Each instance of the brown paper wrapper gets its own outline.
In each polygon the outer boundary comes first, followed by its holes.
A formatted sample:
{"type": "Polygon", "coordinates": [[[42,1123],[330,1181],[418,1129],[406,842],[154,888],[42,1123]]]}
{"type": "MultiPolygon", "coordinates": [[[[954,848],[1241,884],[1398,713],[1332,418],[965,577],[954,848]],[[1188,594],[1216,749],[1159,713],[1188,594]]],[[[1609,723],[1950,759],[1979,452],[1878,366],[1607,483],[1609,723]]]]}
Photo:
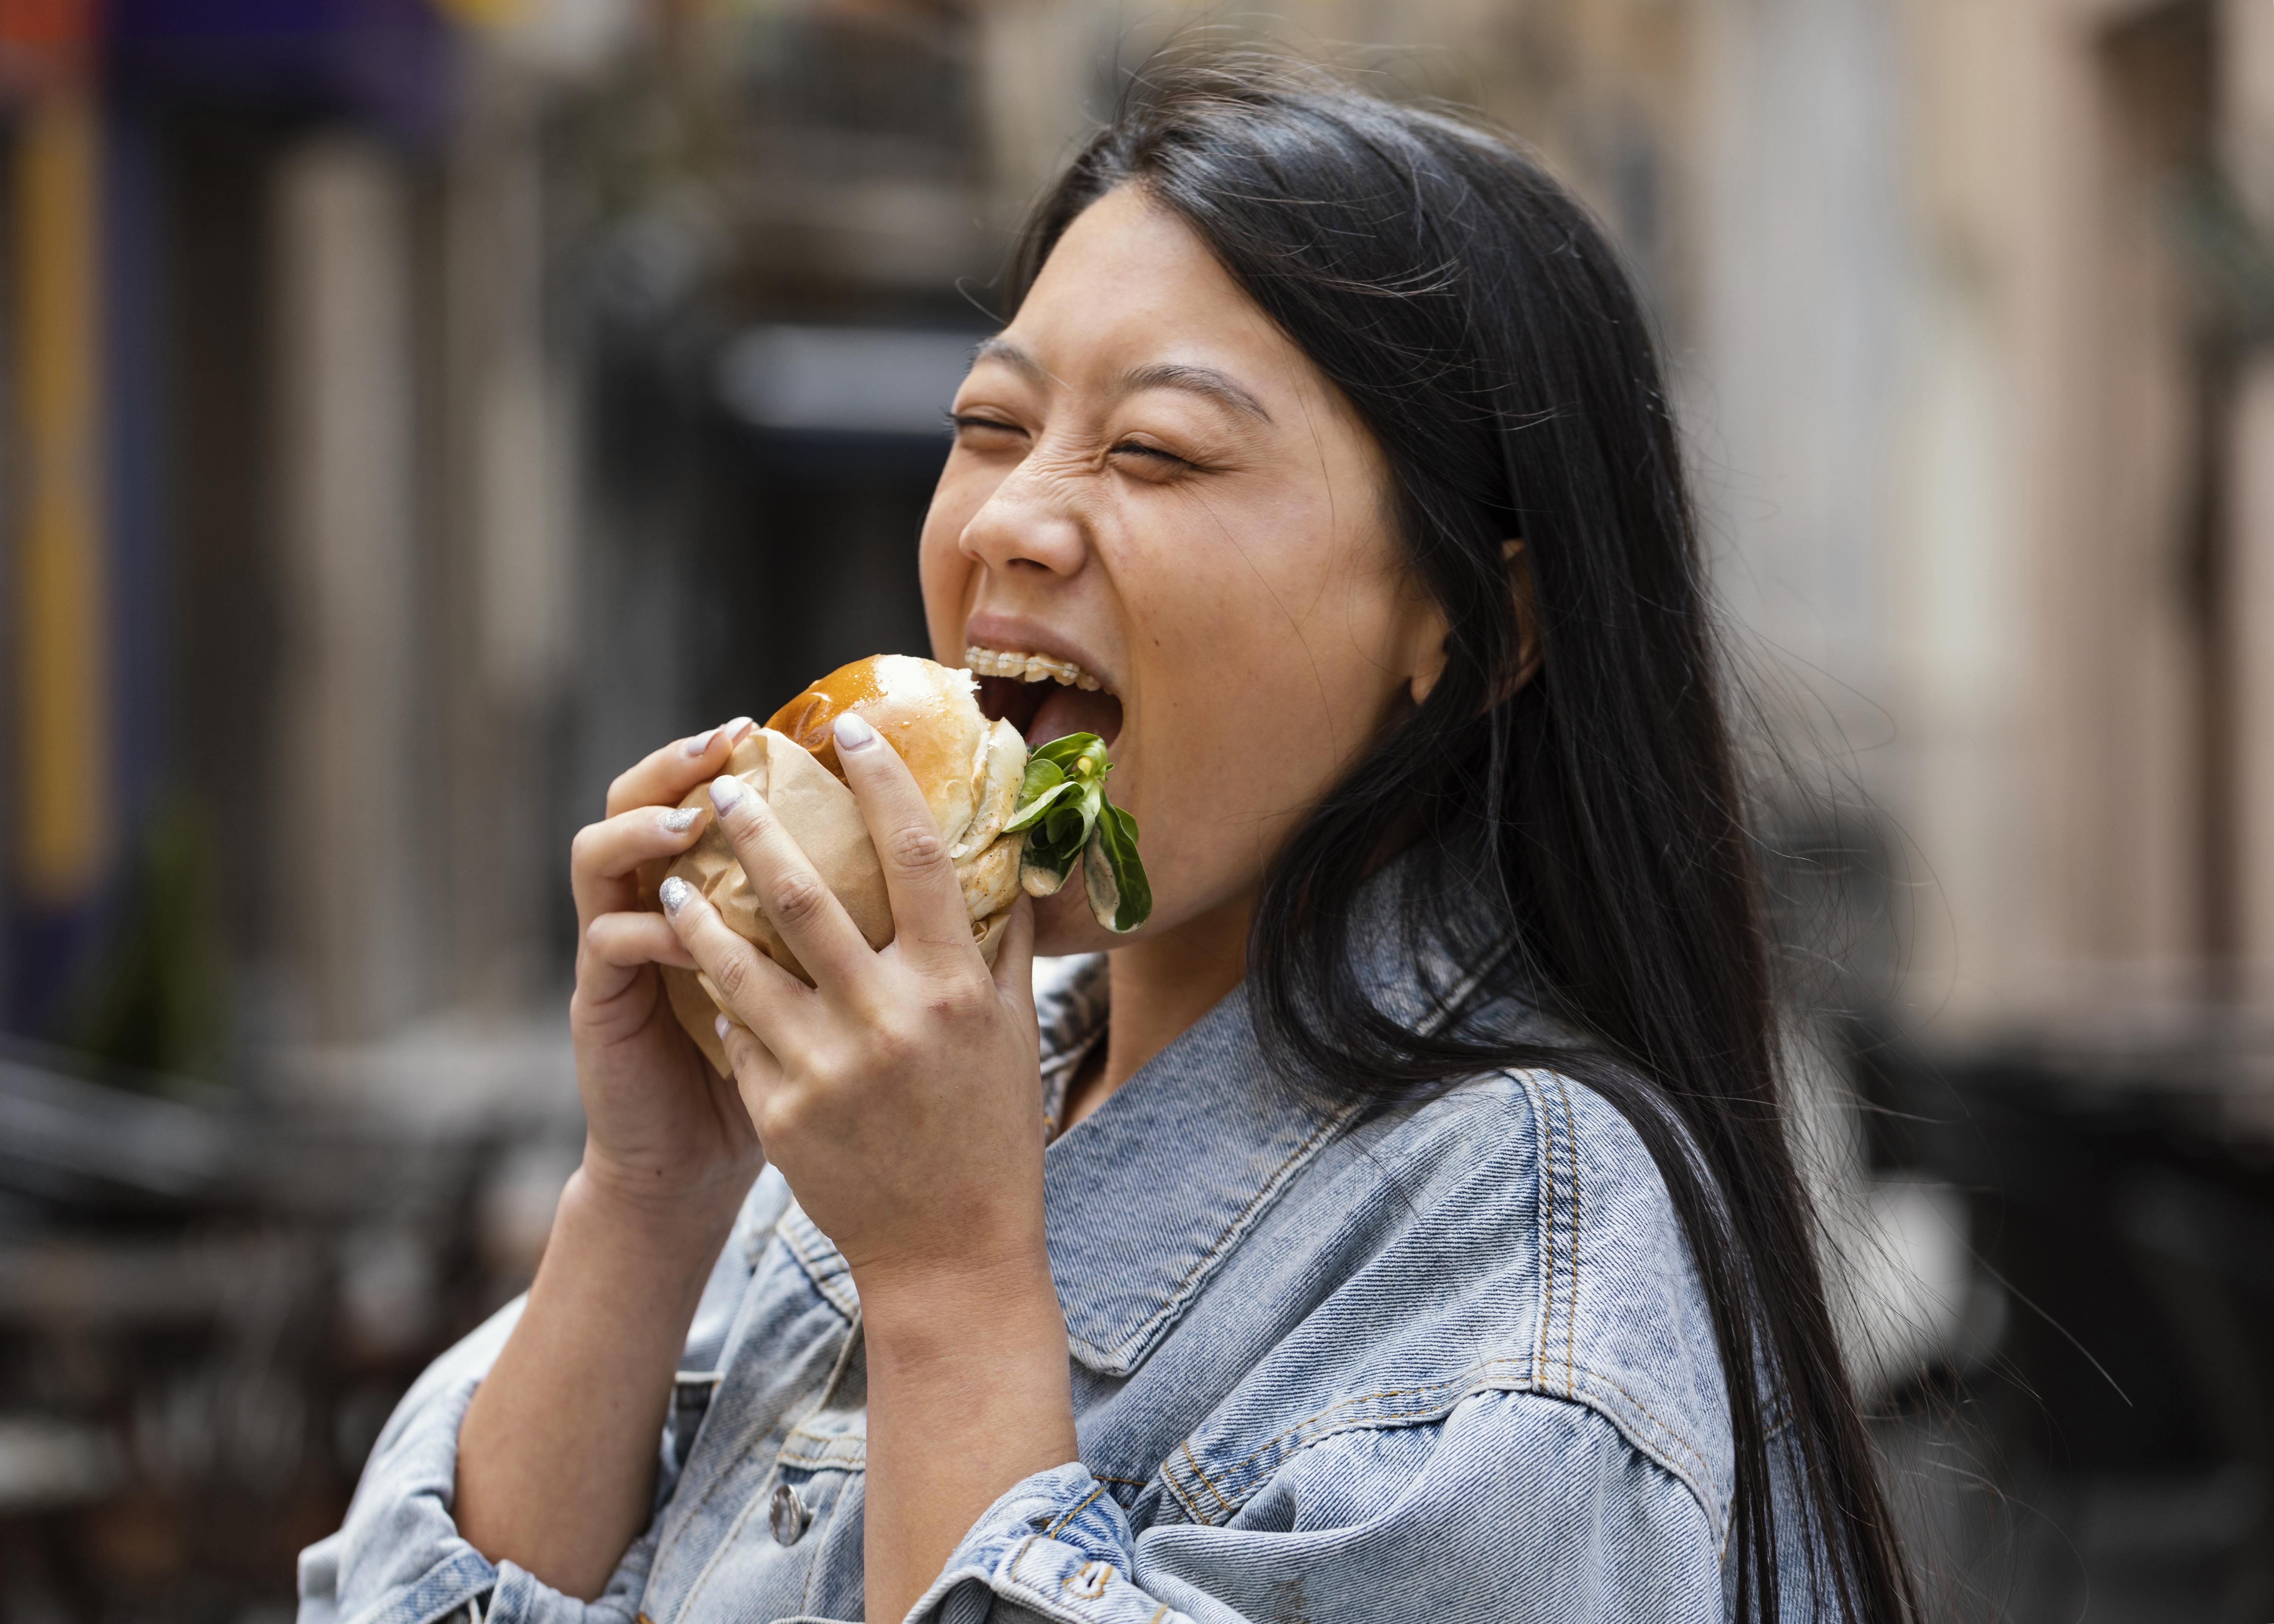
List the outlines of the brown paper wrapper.
{"type": "MultiPolygon", "coordinates": [[[[726,770],[764,799],[873,949],[892,942],[895,928],[881,866],[853,793],[803,748],[780,733],[761,728],[736,745],[726,770]]],[[[642,893],[653,908],[655,891],[664,877],[678,877],[691,885],[716,908],[725,922],[776,963],[810,986],[813,981],[765,915],[732,847],[713,818],[689,852],[642,875],[642,893]]],[[[714,1021],[724,1008],[706,974],[670,966],[659,966],[671,1009],[683,1027],[722,1076],[731,1072],[714,1021]]],[[[991,966],[1009,914],[1006,908],[974,925],[975,937],[991,966]]],[[[681,807],[710,807],[708,783],[689,793],[681,807]]]]}

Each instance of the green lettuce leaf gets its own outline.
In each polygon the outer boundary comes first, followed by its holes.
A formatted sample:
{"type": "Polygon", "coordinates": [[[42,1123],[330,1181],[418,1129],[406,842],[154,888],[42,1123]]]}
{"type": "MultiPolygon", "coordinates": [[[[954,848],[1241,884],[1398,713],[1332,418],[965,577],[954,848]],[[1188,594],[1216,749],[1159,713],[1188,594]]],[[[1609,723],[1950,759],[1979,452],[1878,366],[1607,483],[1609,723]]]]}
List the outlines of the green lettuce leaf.
{"type": "Polygon", "coordinates": [[[1017,802],[1005,831],[1026,835],[1020,873],[1022,888],[1036,898],[1056,894],[1079,861],[1083,868],[1086,897],[1098,922],[1118,934],[1133,931],[1144,923],[1153,906],[1148,880],[1137,853],[1137,821],[1107,800],[1103,784],[1112,769],[1103,741],[1095,734],[1078,732],[1032,749],[1017,802]]]}

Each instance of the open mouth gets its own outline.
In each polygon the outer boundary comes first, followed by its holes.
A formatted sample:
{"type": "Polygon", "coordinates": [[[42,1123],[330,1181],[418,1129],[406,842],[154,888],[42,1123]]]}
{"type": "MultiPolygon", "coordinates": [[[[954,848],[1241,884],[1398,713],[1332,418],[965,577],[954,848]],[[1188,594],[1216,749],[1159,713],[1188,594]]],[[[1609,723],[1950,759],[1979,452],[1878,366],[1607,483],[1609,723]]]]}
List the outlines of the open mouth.
{"type": "Polygon", "coordinates": [[[1096,678],[1072,662],[1043,655],[988,649],[968,646],[965,661],[978,680],[978,700],[983,713],[991,719],[1009,719],[1032,747],[1079,731],[1095,733],[1111,748],[1123,726],[1122,702],[1096,678]]]}

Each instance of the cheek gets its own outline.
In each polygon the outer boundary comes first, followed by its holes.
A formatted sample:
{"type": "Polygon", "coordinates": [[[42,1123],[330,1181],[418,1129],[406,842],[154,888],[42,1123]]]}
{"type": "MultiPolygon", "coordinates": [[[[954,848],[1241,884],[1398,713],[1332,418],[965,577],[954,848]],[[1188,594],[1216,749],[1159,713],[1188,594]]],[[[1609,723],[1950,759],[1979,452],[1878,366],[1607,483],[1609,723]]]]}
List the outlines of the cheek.
{"type": "Polygon", "coordinates": [[[1391,671],[1389,590],[1372,553],[1346,538],[1322,536],[1328,515],[1289,500],[1239,526],[1213,522],[1198,535],[1187,525],[1176,549],[1156,548],[1114,570],[1148,680],[1144,691],[1181,731],[1228,709],[1266,733],[1319,739],[1331,756],[1352,729],[1367,729],[1399,680],[1391,671]]]}
{"type": "Polygon", "coordinates": [[[962,552],[960,538],[985,499],[969,477],[959,477],[952,466],[942,476],[919,536],[919,575],[928,630],[934,643],[934,657],[950,665],[961,664],[962,650],[960,635],[975,577],[976,562],[962,552]]]}
{"type": "Polygon", "coordinates": [[[1381,693],[1391,685],[1377,660],[1360,654],[1346,618],[1345,592],[1287,555],[1274,557],[1262,546],[1235,546],[1220,532],[1216,545],[1186,550],[1174,560],[1156,554],[1143,571],[1124,570],[1117,583],[1126,607],[1141,677],[1138,749],[1130,760],[1141,819],[1149,807],[1168,840],[1182,846],[1186,836],[1244,864],[1256,857],[1251,840],[1259,831],[1270,839],[1288,819],[1329,787],[1370,735],[1381,693]]]}

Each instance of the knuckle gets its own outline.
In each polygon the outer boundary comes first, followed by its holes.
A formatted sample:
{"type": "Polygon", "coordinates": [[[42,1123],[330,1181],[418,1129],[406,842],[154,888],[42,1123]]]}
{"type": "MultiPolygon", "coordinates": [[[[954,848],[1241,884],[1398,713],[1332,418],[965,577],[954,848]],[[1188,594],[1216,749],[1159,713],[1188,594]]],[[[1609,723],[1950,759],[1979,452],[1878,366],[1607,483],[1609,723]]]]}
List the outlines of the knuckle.
{"type": "Polygon", "coordinates": [[[888,842],[888,858],[907,871],[927,869],[945,861],[946,847],[935,829],[912,826],[895,832],[888,842]]]}
{"type": "Polygon", "coordinates": [[[580,828],[572,838],[570,844],[571,866],[579,869],[591,868],[597,861],[598,849],[603,838],[603,825],[594,823],[580,828]]]}
{"type": "Polygon", "coordinates": [[[751,965],[748,954],[743,952],[728,952],[712,975],[713,981],[730,1002],[735,1000],[747,987],[750,978],[751,965]]]}
{"type": "Polygon", "coordinates": [[[773,892],[773,910],[776,919],[786,925],[794,926],[813,920],[823,908],[828,892],[814,876],[802,874],[786,876],[776,886],[773,892]]]}
{"type": "Polygon", "coordinates": [[[932,990],[927,1000],[927,1009],[934,1019],[957,1026],[967,1024],[982,1016],[991,997],[991,984],[974,978],[958,975],[932,990]]]}
{"type": "Polygon", "coordinates": [[[802,1092],[794,1088],[778,1087],[769,1091],[758,1107],[757,1126],[762,1140],[777,1140],[795,1138],[807,1113],[803,1108],[802,1092]]]}
{"type": "Polygon", "coordinates": [[[870,1029],[870,1038],[876,1057],[886,1071],[894,1068],[915,1054],[920,1045],[919,1038],[902,1017],[888,1017],[875,1023],[870,1029]]]}

